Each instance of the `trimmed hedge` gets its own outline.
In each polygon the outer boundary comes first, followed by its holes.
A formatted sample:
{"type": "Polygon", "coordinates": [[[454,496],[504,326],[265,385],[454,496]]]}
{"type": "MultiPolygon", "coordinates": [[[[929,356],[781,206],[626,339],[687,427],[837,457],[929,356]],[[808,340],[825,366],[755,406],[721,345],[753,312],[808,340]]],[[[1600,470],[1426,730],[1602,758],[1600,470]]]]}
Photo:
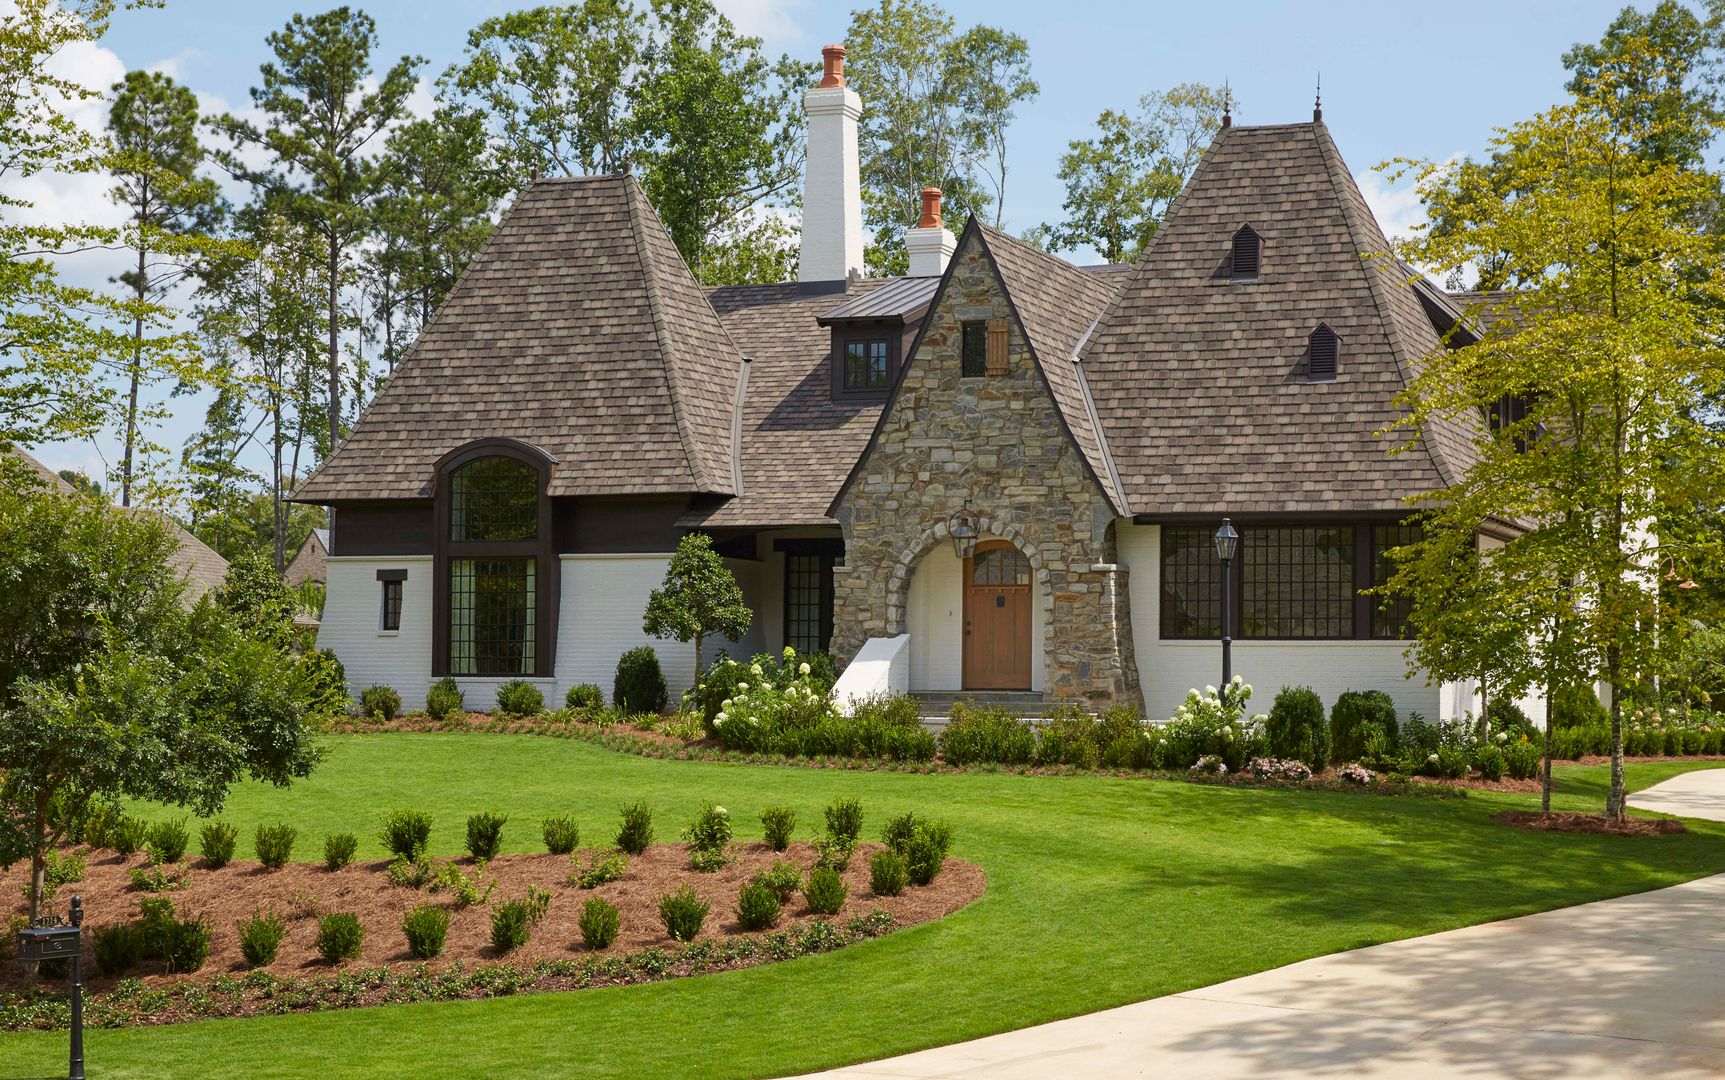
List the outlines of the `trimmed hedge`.
{"type": "Polygon", "coordinates": [[[1394,702],[1387,693],[1378,690],[1362,691],[1349,690],[1340,695],[1331,709],[1330,730],[1332,745],[1331,759],[1338,762],[1357,762],[1367,755],[1369,724],[1376,724],[1393,742],[1398,735],[1397,713],[1394,702]]]}
{"type": "Polygon", "coordinates": [[[665,710],[668,698],[668,690],[657,653],[652,647],[643,645],[627,650],[619,659],[614,678],[612,697],[613,704],[625,713],[661,713],[665,710]]]}
{"type": "Polygon", "coordinates": [[[1330,751],[1330,730],[1325,718],[1321,698],[1309,687],[1284,687],[1277,695],[1265,726],[1270,752],[1274,757],[1301,761],[1315,772],[1322,772],[1328,762],[1330,751]]]}

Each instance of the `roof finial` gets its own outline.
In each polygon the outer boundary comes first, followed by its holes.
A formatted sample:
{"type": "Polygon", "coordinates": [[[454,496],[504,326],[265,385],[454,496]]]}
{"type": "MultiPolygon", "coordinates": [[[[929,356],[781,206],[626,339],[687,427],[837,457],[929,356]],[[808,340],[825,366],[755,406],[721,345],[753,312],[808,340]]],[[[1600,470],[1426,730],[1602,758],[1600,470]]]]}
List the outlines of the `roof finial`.
{"type": "Polygon", "coordinates": [[[1224,129],[1231,127],[1231,91],[1227,79],[1224,80],[1223,101],[1224,110],[1222,118],[1221,125],[1224,129]]]}
{"type": "Polygon", "coordinates": [[[1321,122],[1323,118],[1322,115],[1321,92],[1321,70],[1317,78],[1317,90],[1315,100],[1313,117],[1315,122],[1321,122]]]}

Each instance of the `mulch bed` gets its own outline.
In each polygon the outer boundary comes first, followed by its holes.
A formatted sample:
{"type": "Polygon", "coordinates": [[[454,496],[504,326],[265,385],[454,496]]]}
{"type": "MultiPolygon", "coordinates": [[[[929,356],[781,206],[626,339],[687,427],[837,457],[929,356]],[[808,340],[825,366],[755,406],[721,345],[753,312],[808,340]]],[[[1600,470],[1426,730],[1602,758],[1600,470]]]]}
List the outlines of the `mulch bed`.
{"type": "Polygon", "coordinates": [[[1665,818],[1658,819],[1630,818],[1620,824],[1609,823],[1603,815],[1572,812],[1541,813],[1530,811],[1506,811],[1493,815],[1494,820],[1510,826],[1541,831],[1556,831],[1595,835],[1611,835],[1641,837],[1680,834],[1687,831],[1681,821],[1665,818]]]}
{"type": "MultiPolygon", "coordinates": [[[[289,925],[276,961],[263,970],[287,979],[361,968],[415,969],[420,962],[410,956],[401,927],[403,914],[420,903],[450,904],[449,893],[417,890],[389,883],[385,861],[357,863],[331,873],[318,864],[292,864],[272,873],[254,862],[235,862],[214,871],[192,857],[185,886],[159,895],[171,898],[180,917],[200,916],[213,924],[208,963],[190,979],[246,974],[235,921],[272,908],[285,914],[289,925]],[[337,967],[322,961],[315,949],[319,915],[338,912],[356,914],[367,931],[360,959],[337,967]]],[[[697,942],[750,936],[738,926],[734,910],[740,886],[779,859],[789,859],[805,872],[816,860],[811,845],[800,842],[777,854],[761,842],[734,844],[734,860],[716,873],[699,873],[689,869],[687,844],[661,844],[632,859],[622,879],[585,891],[570,883],[571,857],[545,854],[500,856],[486,866],[486,879],[498,882],[487,903],[452,911],[443,955],[429,963],[434,971],[459,963],[470,967],[504,960],[490,945],[490,906],[498,900],[526,897],[529,884],[554,893],[547,915],[534,928],[529,943],[506,956],[511,964],[529,965],[541,960],[570,960],[592,955],[582,942],[577,920],[588,897],[600,896],[620,908],[620,932],[610,954],[628,954],[652,947],[680,948],[659,923],[657,898],[687,883],[712,907],[697,942]]],[[[833,923],[884,910],[899,928],[935,920],[968,904],[984,892],[984,876],[979,866],[951,857],[930,886],[910,886],[898,897],[875,896],[869,886],[868,859],[882,844],[861,843],[844,874],[851,893],[833,923]]],[[[55,907],[62,910],[72,894],[82,895],[88,929],[136,918],[139,899],[153,895],[130,887],[129,869],[145,864],[142,858],[95,852],[84,881],[61,888],[55,907]]],[[[27,862],[0,873],[7,914],[23,914],[20,885],[28,878],[27,862]]],[[[776,932],[794,931],[816,920],[799,894],[785,904],[776,932]]],[[[148,962],[128,974],[152,985],[189,978],[166,975],[158,963],[148,962]]],[[[0,963],[0,987],[24,987],[20,964],[0,963]]],[[[97,975],[91,963],[87,982],[96,991],[112,987],[119,979],[97,975]]],[[[472,859],[455,860],[471,872],[472,859]]],[[[588,852],[577,852],[585,868],[588,852]]]]}

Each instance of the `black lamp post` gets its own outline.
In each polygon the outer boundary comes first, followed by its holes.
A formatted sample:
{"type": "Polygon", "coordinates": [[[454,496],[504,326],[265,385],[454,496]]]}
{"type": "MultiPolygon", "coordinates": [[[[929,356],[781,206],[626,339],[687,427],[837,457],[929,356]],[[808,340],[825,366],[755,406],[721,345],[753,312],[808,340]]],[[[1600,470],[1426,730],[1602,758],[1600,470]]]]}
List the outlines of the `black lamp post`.
{"type": "Polygon", "coordinates": [[[1231,665],[1231,645],[1230,626],[1231,622],[1230,569],[1239,541],[1239,535],[1232,526],[1228,518],[1224,519],[1214,538],[1215,548],[1221,564],[1221,634],[1222,656],[1222,689],[1224,694],[1232,678],[1231,665]]]}

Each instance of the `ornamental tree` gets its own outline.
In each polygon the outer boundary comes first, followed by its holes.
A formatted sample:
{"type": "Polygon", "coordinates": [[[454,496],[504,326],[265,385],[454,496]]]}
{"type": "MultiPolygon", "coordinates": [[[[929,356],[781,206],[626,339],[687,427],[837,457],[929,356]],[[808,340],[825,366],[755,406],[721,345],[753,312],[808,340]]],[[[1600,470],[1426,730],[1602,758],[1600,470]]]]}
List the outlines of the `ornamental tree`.
{"type": "Polygon", "coordinates": [[[189,807],[202,816],[218,812],[230,787],[247,776],[281,785],[308,774],[319,756],[311,735],[330,701],[319,660],[301,656],[208,598],[187,609],[183,584],[168,560],[177,546],[160,519],[151,514],[125,514],[94,498],[48,490],[16,457],[0,458],[0,616],[9,631],[0,642],[0,866],[28,857],[31,864],[30,917],[39,917],[47,853],[75,830],[95,803],[140,799],[189,807]]]}
{"type": "Polygon", "coordinates": [[[736,580],[713,547],[710,535],[693,533],[684,536],[668,565],[662,585],[650,594],[645,614],[644,632],[659,637],[694,643],[695,671],[699,677],[702,645],[705,636],[715,633],[734,639],[747,631],[753,618],[736,580]]]}
{"type": "Polygon", "coordinates": [[[1717,183],[1706,173],[1639,151],[1678,136],[1709,141],[1719,130],[1717,116],[1653,108],[1647,96],[1680,75],[1646,39],[1618,40],[1615,61],[1574,86],[1572,100],[1498,133],[1491,145],[1494,171],[1411,161],[1433,220],[1444,220],[1449,207],[1467,206],[1464,226],[1415,234],[1400,253],[1440,272],[1481,265],[1507,252],[1525,272],[1521,288],[1470,303],[1484,334],[1477,342],[1458,338],[1425,360],[1402,398],[1409,432],[1440,426],[1472,433],[1475,460],[1453,486],[1426,501],[1424,539],[1407,550],[1391,588],[1412,598],[1416,660],[1440,659],[1443,646],[1477,631],[1485,611],[1514,621],[1521,636],[1549,642],[1502,657],[1498,685],[1508,690],[1558,679],[1609,684],[1613,751],[1607,818],[1624,817],[1621,699],[1625,691],[1650,684],[1659,671],[1660,578],[1684,579],[1703,554],[1685,530],[1662,527],[1698,507],[1725,505],[1725,481],[1709,463],[1725,452],[1725,435],[1700,420],[1725,384],[1725,243],[1705,227],[1717,183]],[[1493,527],[1512,538],[1479,558],[1459,555],[1493,527]],[[1672,125],[1699,125],[1704,130],[1675,132],[1672,125]]]}

